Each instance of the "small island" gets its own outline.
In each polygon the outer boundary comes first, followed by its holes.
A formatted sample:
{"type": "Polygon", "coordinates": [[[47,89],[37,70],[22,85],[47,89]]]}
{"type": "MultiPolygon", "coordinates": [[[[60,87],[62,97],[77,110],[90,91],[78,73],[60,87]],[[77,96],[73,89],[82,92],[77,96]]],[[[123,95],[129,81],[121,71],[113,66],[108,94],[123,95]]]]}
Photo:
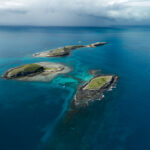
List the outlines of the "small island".
{"type": "Polygon", "coordinates": [[[81,48],[87,48],[85,47],[90,48],[88,47],[93,48],[94,48],[98,46],[101,46],[107,44],[106,42],[95,42],[97,43],[93,43],[88,45],[75,45],[62,47],[55,49],[51,50],[38,53],[33,54],[33,57],[61,57],[68,56],[71,52],[73,50],[81,48]]]}
{"type": "Polygon", "coordinates": [[[118,76],[114,75],[101,75],[99,76],[93,77],[89,82],[82,86],[78,88],[78,89],[74,97],[72,102],[72,106],[71,106],[74,110],[74,108],[78,108],[88,105],[90,101],[101,99],[103,98],[103,93],[107,91],[114,86],[114,85],[117,81],[118,80],[118,76]]]}
{"type": "Polygon", "coordinates": [[[12,79],[26,81],[50,81],[59,74],[67,73],[71,71],[71,69],[69,67],[62,64],[57,63],[45,62],[40,62],[38,63],[28,64],[17,67],[10,69],[4,73],[3,78],[8,79],[12,79]]]}

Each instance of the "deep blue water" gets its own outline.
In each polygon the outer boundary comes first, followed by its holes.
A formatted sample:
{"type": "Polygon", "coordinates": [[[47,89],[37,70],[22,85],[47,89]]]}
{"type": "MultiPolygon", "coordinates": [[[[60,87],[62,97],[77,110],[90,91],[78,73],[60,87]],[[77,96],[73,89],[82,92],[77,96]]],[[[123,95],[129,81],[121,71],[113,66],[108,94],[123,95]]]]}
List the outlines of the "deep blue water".
{"type": "Polygon", "coordinates": [[[44,61],[62,62],[74,68],[74,70],[66,76],[64,75],[59,76],[52,81],[47,83],[37,82],[21,82],[10,80],[4,80],[0,77],[0,150],[42,150],[46,149],[51,150],[124,150],[150,150],[150,118],[150,89],[149,91],[150,81],[150,27],[121,27],[103,28],[57,27],[0,27],[0,75],[9,68],[23,64],[44,61]],[[80,82],[73,77],[86,81],[92,77],[87,73],[88,69],[101,69],[102,73],[117,74],[120,78],[116,88],[105,94],[105,98],[100,101],[96,101],[90,104],[90,105],[74,115],[67,121],[65,117],[71,100],[80,82]],[[70,56],[63,58],[32,58],[31,56],[33,53],[72,44],[78,44],[79,40],[83,44],[87,44],[98,41],[105,41],[109,43],[102,47],[81,49],[74,51],[70,56]]]}

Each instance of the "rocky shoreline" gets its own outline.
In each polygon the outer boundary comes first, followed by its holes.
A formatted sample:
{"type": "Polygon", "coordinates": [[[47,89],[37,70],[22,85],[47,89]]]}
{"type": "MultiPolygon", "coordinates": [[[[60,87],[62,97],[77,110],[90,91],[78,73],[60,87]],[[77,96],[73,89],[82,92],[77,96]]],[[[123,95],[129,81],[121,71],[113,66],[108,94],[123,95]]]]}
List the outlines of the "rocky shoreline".
{"type": "Polygon", "coordinates": [[[100,75],[95,77],[94,77],[87,83],[79,87],[75,95],[71,104],[71,108],[74,109],[83,107],[88,105],[91,101],[98,100],[102,99],[103,97],[104,92],[108,91],[111,88],[115,85],[118,80],[119,77],[115,75],[100,75]],[[96,85],[98,85],[98,81],[94,81],[95,80],[99,79],[98,78],[102,80],[103,79],[107,78],[109,80],[107,80],[99,86],[96,85]],[[92,86],[92,84],[95,84],[96,86],[92,86]],[[92,83],[93,81],[96,83],[92,83]]]}
{"type": "Polygon", "coordinates": [[[95,42],[97,43],[93,43],[88,45],[75,45],[62,47],[55,49],[47,51],[37,53],[33,54],[33,57],[62,57],[70,55],[71,51],[76,49],[83,48],[93,48],[107,44],[106,42],[95,42]]]}

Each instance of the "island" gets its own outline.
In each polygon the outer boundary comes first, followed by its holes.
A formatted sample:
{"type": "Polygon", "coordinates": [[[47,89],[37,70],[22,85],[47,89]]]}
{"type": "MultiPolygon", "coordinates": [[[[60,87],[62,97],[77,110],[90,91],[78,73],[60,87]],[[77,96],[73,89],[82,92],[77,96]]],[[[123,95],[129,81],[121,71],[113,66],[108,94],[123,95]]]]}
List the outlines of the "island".
{"type": "Polygon", "coordinates": [[[62,74],[67,73],[71,71],[71,68],[65,65],[59,63],[45,62],[38,62],[40,63],[27,64],[17,67],[9,69],[9,70],[4,73],[3,78],[8,79],[12,79],[26,81],[50,81],[59,74],[62,74]]]}
{"type": "Polygon", "coordinates": [[[87,83],[78,88],[78,89],[75,95],[71,104],[72,109],[80,108],[89,104],[90,101],[98,100],[103,98],[104,91],[105,92],[107,91],[114,86],[118,79],[118,76],[114,75],[99,75],[95,77],[94,77],[87,83]]]}
{"type": "Polygon", "coordinates": [[[91,47],[89,48],[94,48],[98,46],[101,46],[107,44],[106,42],[95,42],[97,43],[93,43],[88,45],[75,45],[62,47],[55,49],[42,52],[33,54],[33,57],[62,57],[70,55],[71,51],[77,49],[82,48],[86,48],[87,46],[87,48],[91,47]]]}

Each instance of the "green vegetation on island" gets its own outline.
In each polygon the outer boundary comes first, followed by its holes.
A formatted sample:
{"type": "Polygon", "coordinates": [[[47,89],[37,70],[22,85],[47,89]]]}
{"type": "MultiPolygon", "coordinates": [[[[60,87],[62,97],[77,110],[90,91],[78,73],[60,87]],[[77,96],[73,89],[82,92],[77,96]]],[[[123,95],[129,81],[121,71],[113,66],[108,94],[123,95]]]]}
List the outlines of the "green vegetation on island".
{"type": "Polygon", "coordinates": [[[90,90],[97,90],[106,84],[111,81],[112,77],[113,76],[99,76],[101,77],[97,77],[91,80],[84,88],[85,91],[85,89],[90,90]]]}
{"type": "Polygon", "coordinates": [[[75,46],[67,46],[60,48],[58,48],[54,50],[50,51],[47,53],[47,57],[56,57],[65,56],[70,54],[70,51],[75,49],[85,47],[81,45],[77,45],[75,46]]]}
{"type": "Polygon", "coordinates": [[[5,73],[4,77],[8,79],[14,78],[21,77],[33,74],[42,72],[44,69],[44,67],[40,65],[36,64],[28,64],[18,67],[12,69],[5,73]]]}

